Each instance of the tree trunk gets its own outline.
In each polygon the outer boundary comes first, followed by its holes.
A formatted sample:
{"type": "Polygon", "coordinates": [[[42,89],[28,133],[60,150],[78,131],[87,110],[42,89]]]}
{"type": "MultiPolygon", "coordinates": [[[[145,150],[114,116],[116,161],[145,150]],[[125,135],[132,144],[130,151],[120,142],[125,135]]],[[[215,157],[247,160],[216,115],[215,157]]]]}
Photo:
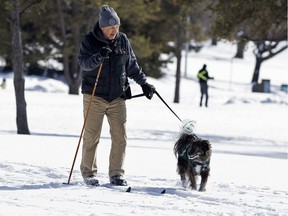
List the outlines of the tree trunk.
{"type": "Polygon", "coordinates": [[[217,38],[216,37],[212,37],[211,45],[213,46],[217,46],[217,38]]]}
{"type": "Polygon", "coordinates": [[[177,61],[176,66],[176,81],[175,88],[174,99],[174,103],[179,103],[180,101],[180,96],[179,98],[180,92],[180,88],[181,72],[181,48],[180,51],[177,51],[176,56],[177,61]]]}
{"type": "Polygon", "coordinates": [[[268,43],[263,42],[265,41],[258,41],[260,42],[255,42],[256,44],[256,49],[254,52],[256,59],[256,63],[251,83],[258,83],[260,72],[261,63],[273,57],[288,48],[288,45],[283,45],[279,48],[278,49],[279,42],[274,43],[276,42],[271,41],[268,43]]]}
{"type": "Polygon", "coordinates": [[[252,83],[258,83],[259,77],[260,68],[262,63],[262,58],[257,58],[256,56],[256,63],[252,79],[252,83]]]}
{"type": "Polygon", "coordinates": [[[10,26],[11,24],[12,42],[12,48],[14,79],[14,85],[16,100],[16,107],[17,111],[16,114],[17,134],[30,134],[28,126],[26,108],[26,104],[24,91],[25,87],[25,80],[23,74],[23,68],[22,64],[23,64],[22,44],[20,27],[19,8],[19,0],[14,0],[10,2],[12,6],[11,11],[11,20],[10,26]]]}
{"type": "Polygon", "coordinates": [[[181,25],[182,24],[178,24],[178,33],[176,41],[176,57],[177,61],[176,66],[176,79],[175,90],[174,99],[174,103],[179,103],[180,101],[180,96],[179,98],[180,93],[180,89],[181,71],[181,60],[182,56],[181,53],[184,42],[183,44],[183,40],[184,41],[182,36],[181,25]]]}
{"type": "MultiPolygon", "coordinates": [[[[73,54],[73,56],[69,56],[71,57],[66,59],[69,59],[69,63],[66,65],[68,66],[65,74],[67,80],[69,80],[68,84],[69,86],[69,94],[79,95],[79,89],[82,79],[82,75],[78,62],[78,53],[76,50],[73,54]]],[[[80,47],[76,45],[75,47],[80,47]]]]}
{"type": "Polygon", "coordinates": [[[243,59],[244,55],[244,51],[246,43],[246,41],[242,40],[240,40],[237,44],[237,54],[236,52],[235,58],[238,58],[243,59]]]}
{"type": "MultiPolygon", "coordinates": [[[[78,62],[78,52],[76,51],[74,51],[73,56],[72,55],[69,59],[69,69],[70,73],[68,74],[69,78],[69,94],[78,95],[79,93],[79,89],[82,79],[82,75],[78,62]]],[[[79,47],[76,42],[75,46],[76,45],[75,47],[79,47]]],[[[75,35],[74,36],[75,38],[75,35]]]]}
{"type": "MultiPolygon", "coordinates": [[[[72,37],[75,49],[74,50],[72,54],[69,52],[65,51],[65,49],[68,49],[68,42],[66,32],[66,24],[64,15],[62,11],[62,2],[61,0],[57,0],[57,4],[58,12],[60,20],[61,34],[63,42],[63,59],[64,73],[65,77],[67,80],[69,88],[69,94],[73,94],[78,95],[79,93],[79,87],[81,83],[82,78],[81,75],[81,71],[79,66],[77,56],[78,58],[78,49],[80,46],[80,33],[79,35],[80,29],[79,24],[75,23],[70,23],[69,27],[72,31],[72,37]]],[[[74,17],[77,17],[79,11],[78,11],[80,7],[79,3],[77,2],[72,1],[72,5],[71,12],[74,17]]]]}
{"type": "MultiPolygon", "coordinates": [[[[73,45],[74,43],[73,55],[69,58],[70,64],[69,63],[69,68],[71,72],[70,76],[69,89],[69,94],[74,94],[78,95],[79,93],[79,88],[81,84],[82,78],[82,72],[78,63],[78,56],[80,45],[80,39],[81,41],[80,34],[80,28],[79,24],[72,24],[71,28],[73,37],[73,45]]],[[[79,3],[74,2],[73,7],[73,12],[74,16],[78,16],[76,15],[79,14],[79,11],[78,11],[80,7],[78,4],[79,3]]]]}

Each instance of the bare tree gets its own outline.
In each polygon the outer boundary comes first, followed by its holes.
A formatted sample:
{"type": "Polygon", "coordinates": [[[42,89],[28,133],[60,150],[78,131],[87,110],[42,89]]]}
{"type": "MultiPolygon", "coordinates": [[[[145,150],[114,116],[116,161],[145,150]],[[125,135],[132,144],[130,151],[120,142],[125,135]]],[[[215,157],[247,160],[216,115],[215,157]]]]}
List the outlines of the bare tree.
{"type": "Polygon", "coordinates": [[[255,48],[254,53],[256,60],[256,62],[252,79],[252,83],[257,83],[259,79],[261,63],[273,57],[279,53],[283,51],[288,47],[287,43],[279,45],[279,42],[269,41],[258,41],[260,42],[255,42],[256,46],[256,50],[255,48]]]}

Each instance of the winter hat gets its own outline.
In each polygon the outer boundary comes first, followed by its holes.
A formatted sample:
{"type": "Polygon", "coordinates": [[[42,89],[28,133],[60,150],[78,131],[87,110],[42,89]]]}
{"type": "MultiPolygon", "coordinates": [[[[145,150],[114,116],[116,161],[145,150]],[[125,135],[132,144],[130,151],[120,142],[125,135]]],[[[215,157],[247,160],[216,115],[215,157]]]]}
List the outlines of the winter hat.
{"type": "Polygon", "coordinates": [[[120,25],[120,19],[117,14],[115,10],[107,5],[102,5],[100,8],[101,11],[99,15],[99,26],[100,28],[105,27],[117,25],[120,25]]]}

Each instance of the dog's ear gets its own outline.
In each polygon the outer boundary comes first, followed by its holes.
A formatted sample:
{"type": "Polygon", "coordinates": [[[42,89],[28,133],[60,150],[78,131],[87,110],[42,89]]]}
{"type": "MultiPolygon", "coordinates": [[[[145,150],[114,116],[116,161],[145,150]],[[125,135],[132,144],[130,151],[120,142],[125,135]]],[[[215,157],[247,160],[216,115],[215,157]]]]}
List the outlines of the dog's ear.
{"type": "Polygon", "coordinates": [[[207,140],[203,140],[203,143],[202,143],[205,151],[209,151],[211,149],[211,145],[209,141],[207,140]]]}

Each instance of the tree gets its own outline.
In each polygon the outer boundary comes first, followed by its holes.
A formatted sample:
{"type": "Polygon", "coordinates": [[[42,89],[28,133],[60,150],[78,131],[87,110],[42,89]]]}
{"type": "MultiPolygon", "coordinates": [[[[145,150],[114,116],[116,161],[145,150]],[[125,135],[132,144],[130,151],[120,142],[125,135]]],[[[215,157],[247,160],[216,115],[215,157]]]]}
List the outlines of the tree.
{"type": "Polygon", "coordinates": [[[153,2],[142,0],[128,2],[131,7],[122,7],[125,3],[127,6],[127,1],[121,0],[108,3],[103,1],[88,1],[55,0],[46,3],[45,8],[43,13],[48,14],[44,18],[44,23],[49,23],[49,26],[45,27],[48,32],[50,44],[55,48],[56,52],[51,58],[58,56],[57,60],[63,64],[64,73],[69,86],[69,94],[78,94],[79,87],[82,79],[81,71],[78,65],[77,58],[81,40],[85,33],[89,31],[98,19],[99,9],[102,4],[108,4],[116,10],[121,19],[121,31],[124,31],[128,35],[139,62],[145,72],[149,75],[159,76],[158,70],[152,66],[156,64],[149,64],[150,60],[158,59],[159,53],[157,57],[157,46],[153,46],[153,41],[150,40],[151,35],[151,31],[146,31],[145,27],[151,20],[156,19],[157,3],[159,0],[153,2]]]}
{"type": "Polygon", "coordinates": [[[164,67],[167,62],[166,60],[160,59],[160,55],[165,51],[163,51],[166,47],[165,42],[161,39],[163,39],[162,34],[159,34],[159,28],[158,23],[161,12],[161,0],[155,0],[151,1],[143,0],[132,0],[128,2],[127,0],[120,0],[116,2],[111,2],[111,6],[115,8],[121,20],[121,24],[120,31],[125,32],[128,36],[138,60],[139,65],[141,66],[145,74],[152,77],[158,78],[162,76],[161,67],[164,67]],[[127,5],[127,7],[123,7],[123,5],[127,5]]]}
{"type": "Polygon", "coordinates": [[[11,27],[9,22],[10,10],[10,5],[5,1],[0,1],[0,48],[1,46],[0,52],[0,56],[4,59],[6,63],[5,68],[6,69],[12,70],[12,59],[11,40],[11,27]]]}
{"type": "Polygon", "coordinates": [[[16,106],[17,112],[16,116],[17,132],[19,134],[30,134],[28,126],[27,116],[26,109],[26,104],[24,91],[25,81],[23,74],[23,69],[22,42],[21,38],[20,19],[20,7],[19,0],[11,0],[10,17],[9,21],[11,28],[11,38],[12,50],[13,62],[14,80],[14,84],[16,100],[16,106]]]}
{"type": "Polygon", "coordinates": [[[205,30],[200,20],[206,15],[204,14],[206,1],[201,1],[201,2],[194,0],[175,0],[171,1],[163,0],[161,6],[162,12],[162,16],[159,17],[160,21],[157,30],[160,32],[164,32],[165,37],[161,40],[167,43],[172,41],[174,45],[169,51],[176,57],[176,74],[174,99],[173,103],[180,103],[180,92],[181,70],[181,66],[182,52],[185,43],[189,43],[192,39],[195,41],[200,41],[205,39],[205,30]],[[187,18],[189,18],[191,22],[187,22],[187,18]]]}
{"type": "Polygon", "coordinates": [[[79,10],[80,6],[78,1],[67,2],[60,0],[56,0],[57,5],[57,9],[59,17],[61,34],[61,41],[63,42],[62,49],[64,70],[64,74],[68,82],[69,90],[69,94],[79,94],[79,87],[82,79],[81,74],[80,68],[78,64],[77,58],[78,54],[77,49],[80,45],[80,31],[79,33],[80,26],[73,24],[65,19],[63,12],[66,11],[66,18],[69,13],[70,22],[72,17],[78,17],[79,10]],[[70,47],[68,40],[69,36],[74,43],[74,47],[70,47]]]}
{"type": "MultiPolygon", "coordinates": [[[[11,34],[12,62],[13,69],[14,75],[14,85],[16,101],[16,116],[17,134],[31,134],[28,127],[27,112],[26,110],[27,106],[25,98],[25,81],[23,73],[23,47],[22,42],[21,31],[20,20],[27,10],[37,3],[41,2],[41,0],[33,0],[22,2],[18,0],[14,0],[10,1],[5,1],[1,2],[1,9],[6,16],[6,20],[9,22],[11,34]]],[[[6,60],[11,57],[7,56],[6,60]]],[[[5,26],[3,22],[0,24],[5,26]]]]}
{"type": "Polygon", "coordinates": [[[242,39],[240,39],[237,44],[237,51],[235,57],[236,58],[238,58],[243,59],[244,55],[244,52],[246,44],[246,40],[242,39]]]}
{"type": "Polygon", "coordinates": [[[256,48],[254,51],[255,56],[256,58],[256,62],[252,79],[252,83],[257,83],[259,79],[260,71],[260,69],[262,62],[273,57],[284,50],[288,47],[287,42],[286,45],[280,45],[281,47],[279,48],[279,42],[269,41],[257,41],[259,42],[255,42],[256,46],[256,48]]]}
{"type": "Polygon", "coordinates": [[[241,35],[242,40],[254,42],[256,46],[255,51],[256,64],[254,70],[251,82],[253,83],[257,83],[259,78],[261,64],[266,60],[273,57],[284,50],[288,47],[287,40],[287,0],[281,0],[274,1],[264,0],[257,0],[251,1],[241,0],[233,1],[217,0],[215,5],[211,6],[211,8],[217,15],[214,27],[214,32],[220,37],[228,39],[232,39],[235,34],[241,35]],[[286,43],[279,43],[282,41],[286,41],[286,43]]]}

